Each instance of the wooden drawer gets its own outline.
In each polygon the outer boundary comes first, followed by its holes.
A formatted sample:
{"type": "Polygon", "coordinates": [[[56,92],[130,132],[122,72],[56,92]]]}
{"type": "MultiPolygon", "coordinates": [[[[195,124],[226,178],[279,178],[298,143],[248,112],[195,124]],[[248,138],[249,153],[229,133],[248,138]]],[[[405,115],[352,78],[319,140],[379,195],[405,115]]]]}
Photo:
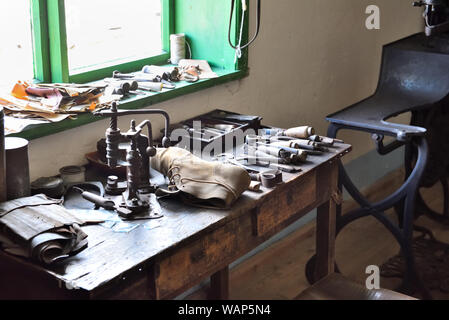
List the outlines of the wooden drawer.
{"type": "Polygon", "coordinates": [[[186,245],[180,250],[163,258],[157,263],[156,278],[156,297],[159,299],[170,299],[186,290],[201,279],[211,275],[224,267],[259,244],[261,242],[256,237],[252,236],[251,229],[252,225],[250,215],[244,215],[219,228],[195,241],[186,245]]]}
{"type": "Polygon", "coordinates": [[[306,174],[300,179],[294,181],[277,187],[273,192],[278,193],[276,197],[269,197],[269,200],[263,202],[259,207],[256,213],[255,228],[255,235],[259,236],[263,236],[271,232],[284,222],[302,210],[317,202],[317,174],[315,170],[306,174]]]}

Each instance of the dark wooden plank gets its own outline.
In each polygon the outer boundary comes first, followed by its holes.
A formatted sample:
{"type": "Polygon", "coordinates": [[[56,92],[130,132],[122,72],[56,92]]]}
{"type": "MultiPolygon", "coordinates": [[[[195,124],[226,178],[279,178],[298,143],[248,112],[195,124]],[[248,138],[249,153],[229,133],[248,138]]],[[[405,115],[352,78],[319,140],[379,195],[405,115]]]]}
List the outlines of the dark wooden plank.
{"type": "Polygon", "coordinates": [[[329,200],[317,207],[316,247],[316,265],[315,270],[317,279],[321,279],[334,272],[335,254],[336,210],[335,198],[337,191],[338,168],[337,163],[329,165],[326,171],[328,173],[321,184],[327,184],[330,194],[329,195],[329,200]]]}
{"type": "Polygon", "coordinates": [[[63,283],[58,283],[53,276],[43,271],[39,272],[34,265],[23,259],[0,252],[0,300],[33,299],[48,299],[52,300],[67,299],[89,299],[89,292],[82,290],[68,290],[63,283]]]}

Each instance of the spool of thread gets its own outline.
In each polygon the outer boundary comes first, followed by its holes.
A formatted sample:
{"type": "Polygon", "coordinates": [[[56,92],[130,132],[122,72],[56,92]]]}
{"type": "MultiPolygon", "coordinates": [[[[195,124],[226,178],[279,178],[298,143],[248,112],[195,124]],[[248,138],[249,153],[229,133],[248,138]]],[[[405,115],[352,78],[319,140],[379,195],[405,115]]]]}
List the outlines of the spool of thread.
{"type": "Polygon", "coordinates": [[[6,201],[7,200],[6,179],[6,168],[5,149],[5,145],[4,124],[4,116],[3,107],[0,107],[0,202],[6,201]]]}
{"type": "Polygon", "coordinates": [[[63,167],[59,170],[62,180],[63,178],[64,185],[72,184],[73,183],[84,182],[85,180],[85,169],[84,167],[72,165],[73,166],[67,166],[63,167]]]}
{"type": "Polygon", "coordinates": [[[185,59],[186,57],[186,43],[185,36],[184,32],[179,34],[174,34],[170,35],[170,54],[171,52],[170,62],[177,65],[181,59],[185,59]]]}
{"type": "Polygon", "coordinates": [[[10,200],[30,196],[30,178],[29,171],[28,148],[28,142],[26,139],[15,137],[6,137],[5,140],[6,162],[6,181],[7,199],[10,200]]]}

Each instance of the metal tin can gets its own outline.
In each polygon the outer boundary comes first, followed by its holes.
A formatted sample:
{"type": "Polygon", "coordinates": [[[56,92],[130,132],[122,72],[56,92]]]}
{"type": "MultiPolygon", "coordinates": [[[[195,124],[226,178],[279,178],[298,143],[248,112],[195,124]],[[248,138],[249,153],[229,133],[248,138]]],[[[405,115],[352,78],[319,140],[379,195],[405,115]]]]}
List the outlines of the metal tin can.
{"type": "Polygon", "coordinates": [[[60,175],[64,182],[64,186],[72,183],[83,182],[85,181],[85,168],[81,166],[78,166],[73,165],[69,166],[65,166],[59,170],[60,175]]]}
{"type": "Polygon", "coordinates": [[[6,163],[6,169],[7,199],[10,200],[30,196],[30,177],[29,170],[28,147],[29,142],[25,139],[16,137],[5,137],[6,163]]]}

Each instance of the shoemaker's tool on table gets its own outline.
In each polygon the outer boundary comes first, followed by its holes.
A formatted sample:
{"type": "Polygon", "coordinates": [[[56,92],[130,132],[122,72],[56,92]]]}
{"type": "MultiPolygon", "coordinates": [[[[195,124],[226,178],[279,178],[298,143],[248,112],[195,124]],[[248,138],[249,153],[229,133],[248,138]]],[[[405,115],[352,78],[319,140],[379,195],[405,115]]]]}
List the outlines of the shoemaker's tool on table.
{"type": "Polygon", "coordinates": [[[93,203],[98,207],[101,207],[107,210],[111,210],[111,211],[115,210],[120,216],[129,217],[132,213],[132,211],[126,208],[118,206],[116,204],[113,200],[105,198],[93,193],[76,186],[71,187],[80,193],[83,198],[93,203]]]}
{"type": "Polygon", "coordinates": [[[86,194],[83,197],[101,206],[116,210],[121,217],[129,218],[136,216],[150,218],[160,218],[162,215],[161,209],[156,198],[155,193],[157,186],[151,184],[150,179],[150,163],[149,159],[156,154],[156,149],[153,144],[152,129],[150,120],[145,120],[138,125],[132,119],[130,129],[123,134],[118,127],[118,117],[128,115],[159,114],[165,118],[165,132],[162,142],[163,147],[167,147],[171,144],[168,135],[168,130],[170,123],[169,115],[165,111],[157,109],[123,110],[118,110],[117,103],[113,102],[111,110],[103,110],[93,113],[98,116],[110,117],[110,126],[106,131],[106,155],[108,166],[113,168],[117,166],[120,157],[119,144],[123,137],[130,141],[130,146],[127,151],[126,160],[127,178],[126,185],[120,184],[115,176],[109,177],[106,191],[106,195],[113,199],[115,205],[113,206],[109,199],[101,200],[94,195],[86,194]],[[142,131],[146,127],[148,131],[148,137],[142,136],[142,131]]]}
{"type": "Polygon", "coordinates": [[[307,154],[302,152],[300,154],[296,149],[289,151],[281,147],[272,146],[268,144],[263,144],[257,143],[257,145],[253,147],[254,146],[248,146],[254,149],[261,154],[265,154],[276,157],[283,160],[288,163],[294,163],[296,164],[305,161],[307,157],[307,154]]]}
{"type": "Polygon", "coordinates": [[[118,71],[114,71],[112,77],[116,79],[128,80],[132,80],[138,82],[142,82],[146,83],[157,82],[162,83],[164,88],[172,89],[176,87],[169,79],[169,76],[165,74],[163,76],[148,74],[125,74],[121,73],[118,71]]]}
{"type": "Polygon", "coordinates": [[[269,155],[263,154],[262,156],[252,155],[240,155],[235,158],[235,160],[240,161],[246,161],[248,165],[255,165],[263,167],[269,167],[272,169],[277,169],[283,172],[294,173],[300,172],[302,170],[298,167],[293,165],[280,163],[282,160],[275,157],[270,157],[269,155]]]}
{"type": "Polygon", "coordinates": [[[315,128],[308,126],[302,126],[288,129],[274,128],[261,129],[262,136],[266,141],[271,143],[272,145],[289,148],[302,149],[311,151],[328,152],[329,150],[325,147],[331,147],[335,142],[344,143],[340,140],[321,136],[315,134],[315,128]]]}
{"type": "Polygon", "coordinates": [[[299,164],[306,161],[308,154],[302,150],[291,148],[253,141],[249,142],[247,139],[245,146],[245,153],[251,156],[257,157],[259,161],[263,161],[262,159],[269,159],[264,161],[286,164],[299,164]]]}
{"type": "Polygon", "coordinates": [[[265,135],[274,136],[284,136],[301,139],[305,139],[315,134],[315,130],[313,127],[307,126],[299,126],[301,127],[297,127],[286,129],[275,128],[265,129],[264,130],[265,135]]]}
{"type": "Polygon", "coordinates": [[[275,147],[296,154],[299,158],[303,157],[302,161],[305,161],[306,154],[315,155],[319,155],[323,152],[329,152],[329,147],[333,147],[335,143],[344,143],[342,140],[321,136],[315,134],[311,135],[308,134],[313,133],[316,131],[311,127],[304,126],[290,129],[271,128],[267,129],[267,128],[261,130],[260,133],[265,135],[248,135],[245,140],[246,144],[253,147],[260,146],[266,146],[275,147]],[[303,138],[297,138],[301,136],[303,138]]]}
{"type": "MultiPolygon", "coordinates": [[[[252,181],[260,182],[263,187],[269,188],[273,188],[278,184],[282,183],[282,172],[279,170],[266,170],[262,171],[258,169],[254,168],[254,166],[249,166],[241,163],[231,154],[224,153],[217,156],[214,158],[220,161],[238,166],[246,170],[250,176],[252,181]]],[[[260,165],[255,165],[258,167],[266,165],[258,164],[260,165]]]]}
{"type": "Polygon", "coordinates": [[[280,139],[275,139],[271,140],[271,145],[275,146],[287,148],[300,149],[311,151],[315,151],[328,152],[329,150],[321,144],[320,143],[305,139],[284,140],[280,139]]]}
{"type": "MultiPolygon", "coordinates": [[[[300,148],[298,144],[290,141],[286,141],[278,140],[278,137],[261,136],[253,135],[249,135],[245,137],[245,142],[248,147],[256,148],[260,146],[259,150],[264,148],[262,147],[268,147],[274,149],[279,149],[291,153],[295,155],[298,161],[305,161],[307,158],[308,152],[300,149],[312,150],[316,150],[311,146],[307,146],[307,148],[300,148]]],[[[269,152],[265,151],[266,153],[270,154],[273,152],[276,157],[278,152],[273,150],[269,152]]]]}
{"type": "Polygon", "coordinates": [[[309,137],[308,136],[308,140],[315,141],[313,142],[319,143],[325,146],[332,146],[336,143],[344,143],[344,141],[340,139],[333,138],[317,135],[313,135],[309,137]]]}
{"type": "Polygon", "coordinates": [[[299,148],[294,148],[281,145],[274,143],[266,144],[258,142],[256,144],[256,148],[261,151],[271,155],[279,156],[283,158],[289,158],[294,163],[303,162],[307,160],[308,152],[299,148]]]}

